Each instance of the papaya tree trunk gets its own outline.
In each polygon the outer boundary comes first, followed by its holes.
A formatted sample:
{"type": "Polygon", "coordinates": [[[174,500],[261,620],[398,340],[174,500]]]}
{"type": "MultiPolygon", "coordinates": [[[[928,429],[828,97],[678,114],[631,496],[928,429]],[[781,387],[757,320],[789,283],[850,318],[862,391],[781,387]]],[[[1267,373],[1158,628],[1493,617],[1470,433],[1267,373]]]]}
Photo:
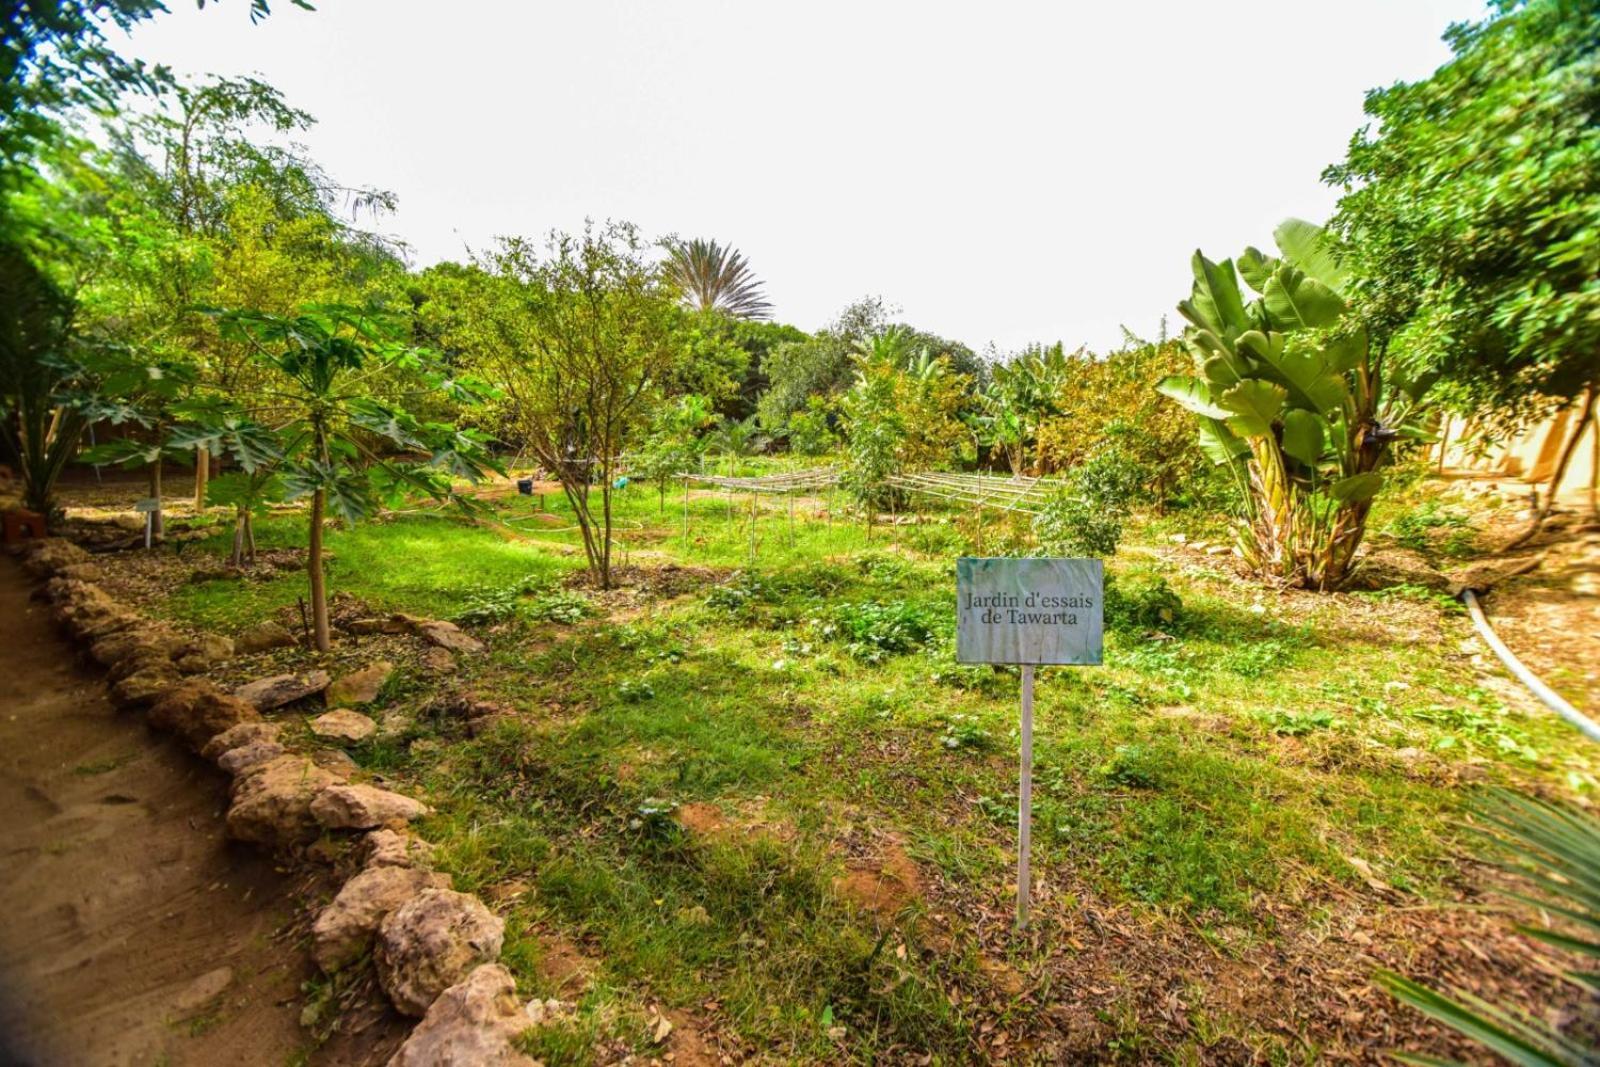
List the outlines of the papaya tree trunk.
{"type": "Polygon", "coordinates": [[[203,446],[196,449],[195,485],[194,490],[194,506],[197,513],[205,509],[209,476],[210,462],[209,450],[203,446]]]}
{"type": "Polygon", "coordinates": [[[236,512],[230,565],[237,568],[242,566],[244,553],[244,530],[247,512],[241,511],[236,512]]]}
{"type": "Polygon", "coordinates": [[[162,461],[159,455],[151,465],[149,472],[149,490],[151,498],[156,501],[156,508],[150,517],[152,538],[157,539],[164,538],[164,516],[161,506],[163,482],[162,477],[162,461]]]}
{"type": "Polygon", "coordinates": [[[323,524],[325,505],[325,491],[319,488],[312,494],[308,554],[308,570],[313,623],[313,636],[316,649],[320,652],[328,652],[331,648],[331,640],[323,563],[323,524]]]}

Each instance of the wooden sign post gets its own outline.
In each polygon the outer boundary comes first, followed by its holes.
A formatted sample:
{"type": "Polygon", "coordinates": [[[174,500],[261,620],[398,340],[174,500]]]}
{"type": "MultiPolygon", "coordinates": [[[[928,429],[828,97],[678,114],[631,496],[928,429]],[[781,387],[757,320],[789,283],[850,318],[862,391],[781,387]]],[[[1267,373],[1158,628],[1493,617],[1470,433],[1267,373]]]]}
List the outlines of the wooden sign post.
{"type": "Polygon", "coordinates": [[[1018,834],[1017,926],[1024,929],[1029,921],[1034,677],[1038,665],[1099,665],[1103,658],[1103,561],[1093,559],[1031,558],[960,558],[957,565],[957,661],[964,663],[1001,663],[1021,666],[1020,764],[1018,834]]]}

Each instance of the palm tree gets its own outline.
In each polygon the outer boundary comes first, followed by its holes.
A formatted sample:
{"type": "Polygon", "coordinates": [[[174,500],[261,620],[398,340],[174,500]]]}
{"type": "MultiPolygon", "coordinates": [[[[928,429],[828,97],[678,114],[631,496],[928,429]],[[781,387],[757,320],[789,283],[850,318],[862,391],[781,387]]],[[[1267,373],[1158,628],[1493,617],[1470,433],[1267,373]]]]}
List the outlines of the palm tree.
{"type": "Polygon", "coordinates": [[[667,270],[669,278],[682,290],[684,306],[701,311],[715,310],[737,319],[769,319],[772,307],[763,294],[763,283],[754,276],[747,261],[738,250],[722,247],[717,241],[696,239],[692,241],[671,240],[666,243],[668,254],[667,270]]]}

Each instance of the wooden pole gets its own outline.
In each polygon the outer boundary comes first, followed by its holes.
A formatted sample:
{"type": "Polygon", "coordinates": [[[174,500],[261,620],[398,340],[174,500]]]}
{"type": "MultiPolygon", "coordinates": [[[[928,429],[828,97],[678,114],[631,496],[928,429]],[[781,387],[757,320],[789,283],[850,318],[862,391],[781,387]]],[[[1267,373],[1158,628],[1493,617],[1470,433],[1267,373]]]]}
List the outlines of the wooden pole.
{"type": "Polygon", "coordinates": [[[1032,775],[1034,668],[1033,664],[1022,664],[1021,669],[1021,743],[1019,797],[1017,889],[1017,929],[1025,929],[1029,923],[1030,903],[1030,861],[1031,839],[1032,775]]]}
{"type": "Polygon", "coordinates": [[[689,519],[690,481],[686,476],[684,482],[683,509],[683,528],[684,550],[687,556],[690,546],[689,519]]]}

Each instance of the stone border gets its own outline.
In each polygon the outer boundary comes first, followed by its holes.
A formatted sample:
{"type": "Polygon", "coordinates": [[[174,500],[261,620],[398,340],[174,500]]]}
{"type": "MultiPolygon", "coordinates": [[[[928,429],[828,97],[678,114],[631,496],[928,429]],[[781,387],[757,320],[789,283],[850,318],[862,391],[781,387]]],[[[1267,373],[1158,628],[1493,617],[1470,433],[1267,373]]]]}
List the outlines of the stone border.
{"type": "MultiPolygon", "coordinates": [[[[432,870],[430,845],[407,830],[407,824],[431,811],[425,803],[395,792],[350,781],[348,771],[325,767],[280,743],[280,725],[265,720],[255,705],[195,675],[233,656],[233,642],[213,635],[191,638],[114,600],[103,588],[104,572],[81,547],[61,537],[24,542],[18,553],[27,572],[45,583],[34,595],[51,603],[50,616],[105,670],[112,701],[121,710],[145,714],[149,726],[177,734],[189,748],[232,777],[225,832],[278,854],[299,852],[326,834],[361,836],[362,865],[317,917],[313,927],[313,960],[326,974],[372,961],[379,985],[398,1012],[421,1020],[388,1062],[393,1067],[470,1063],[532,1067],[537,1062],[516,1050],[514,1038],[544,1021],[549,1007],[539,1000],[520,1006],[512,974],[498,962],[505,924],[478,897],[453,891],[449,875],[432,870]]],[[[450,624],[403,620],[423,637],[446,649],[482,647],[450,624]]]]}

